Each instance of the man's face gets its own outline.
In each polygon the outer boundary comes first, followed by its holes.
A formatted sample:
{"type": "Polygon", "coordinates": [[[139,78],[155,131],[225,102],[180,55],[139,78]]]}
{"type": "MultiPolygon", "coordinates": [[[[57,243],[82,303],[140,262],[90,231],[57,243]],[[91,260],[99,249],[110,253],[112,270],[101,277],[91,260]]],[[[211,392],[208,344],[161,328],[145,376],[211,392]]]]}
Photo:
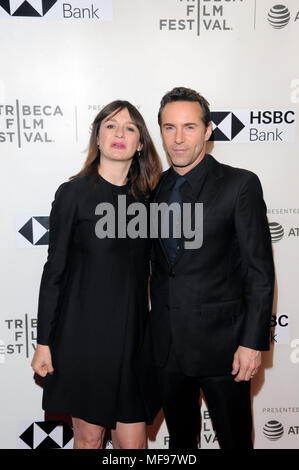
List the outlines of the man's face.
{"type": "Polygon", "coordinates": [[[206,129],[202,119],[202,110],[199,102],[180,101],[177,101],[166,104],[161,114],[161,135],[163,142],[164,148],[168,155],[175,169],[179,170],[187,169],[187,171],[197,164],[205,155],[205,148],[212,131],[212,127],[211,122],[206,129]]]}

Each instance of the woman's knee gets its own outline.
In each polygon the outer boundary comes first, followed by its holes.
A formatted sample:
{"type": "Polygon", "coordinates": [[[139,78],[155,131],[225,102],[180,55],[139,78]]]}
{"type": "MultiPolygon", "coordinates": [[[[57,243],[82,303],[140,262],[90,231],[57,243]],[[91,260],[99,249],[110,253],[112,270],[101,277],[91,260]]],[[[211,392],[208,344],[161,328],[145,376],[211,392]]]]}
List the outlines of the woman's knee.
{"type": "Polygon", "coordinates": [[[94,425],[83,420],[75,418],[73,420],[74,442],[74,449],[97,449],[102,448],[104,436],[105,429],[100,426],[94,425]]]}
{"type": "Polygon", "coordinates": [[[117,423],[117,429],[112,431],[112,444],[115,449],[146,449],[147,446],[146,429],[145,423],[133,423],[129,424],[121,423],[117,423]]]}
{"type": "Polygon", "coordinates": [[[146,438],[124,438],[122,439],[117,439],[112,440],[113,447],[116,449],[146,449],[146,438]]]}
{"type": "Polygon", "coordinates": [[[98,449],[102,448],[102,444],[103,440],[101,438],[89,436],[82,436],[78,437],[74,436],[74,448],[77,449],[98,449]]]}

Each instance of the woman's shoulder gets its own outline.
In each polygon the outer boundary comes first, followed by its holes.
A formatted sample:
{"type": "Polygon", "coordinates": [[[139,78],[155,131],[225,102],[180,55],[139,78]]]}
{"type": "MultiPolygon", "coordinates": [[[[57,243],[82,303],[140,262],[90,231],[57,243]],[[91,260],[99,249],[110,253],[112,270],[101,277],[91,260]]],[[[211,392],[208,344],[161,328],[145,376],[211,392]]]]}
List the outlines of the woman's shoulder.
{"type": "Polygon", "coordinates": [[[89,177],[85,175],[78,175],[73,177],[72,177],[68,180],[61,183],[57,190],[58,191],[72,192],[77,191],[89,185],[90,185],[90,177],[89,177]]]}
{"type": "Polygon", "coordinates": [[[90,178],[85,175],[78,175],[68,180],[61,183],[58,187],[55,193],[55,199],[66,198],[70,198],[74,200],[83,192],[89,187],[91,186],[90,178]]]}

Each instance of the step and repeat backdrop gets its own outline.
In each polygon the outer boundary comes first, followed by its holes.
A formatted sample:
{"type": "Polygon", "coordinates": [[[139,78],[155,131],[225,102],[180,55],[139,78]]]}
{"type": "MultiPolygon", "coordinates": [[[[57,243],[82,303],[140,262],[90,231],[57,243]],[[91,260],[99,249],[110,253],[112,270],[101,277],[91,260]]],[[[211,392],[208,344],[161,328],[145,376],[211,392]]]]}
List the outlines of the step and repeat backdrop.
{"type": "MultiPolygon", "coordinates": [[[[299,0],[227,0],[71,0],[67,2],[59,0],[0,0],[0,69],[1,240],[0,379],[1,388],[0,411],[0,448],[71,448],[73,444],[69,416],[45,415],[41,407],[42,381],[35,377],[30,365],[36,344],[37,304],[40,279],[47,252],[50,207],[57,187],[80,169],[85,159],[91,124],[95,116],[105,104],[115,99],[127,99],[136,105],[144,116],[162,160],[164,169],[168,167],[160,139],[157,115],[161,95],[176,86],[192,87],[201,93],[210,101],[215,139],[209,143],[209,151],[221,162],[255,171],[262,183],[272,237],[276,274],[276,285],[272,319],[272,350],[263,354],[263,367],[252,383],[255,449],[293,449],[299,447],[299,327],[298,280],[299,252],[299,140],[297,118],[299,102],[299,64],[298,60],[299,16],[299,0]]],[[[163,416],[161,412],[149,430],[149,448],[168,448],[168,433],[163,416]]],[[[202,415],[201,448],[219,448],[203,395],[202,415]]]]}

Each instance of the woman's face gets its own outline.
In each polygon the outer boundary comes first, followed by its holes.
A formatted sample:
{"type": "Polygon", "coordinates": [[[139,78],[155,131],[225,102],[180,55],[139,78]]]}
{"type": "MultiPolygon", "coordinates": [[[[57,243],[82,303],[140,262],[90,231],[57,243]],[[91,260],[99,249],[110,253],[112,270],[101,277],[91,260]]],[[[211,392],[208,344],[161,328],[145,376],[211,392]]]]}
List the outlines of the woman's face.
{"type": "Polygon", "coordinates": [[[141,150],[142,146],[140,143],[140,133],[135,123],[133,122],[127,109],[125,108],[115,114],[110,115],[102,121],[99,132],[97,143],[101,153],[101,158],[103,157],[110,160],[114,160],[123,161],[132,159],[136,151],[137,150],[141,150]]]}

